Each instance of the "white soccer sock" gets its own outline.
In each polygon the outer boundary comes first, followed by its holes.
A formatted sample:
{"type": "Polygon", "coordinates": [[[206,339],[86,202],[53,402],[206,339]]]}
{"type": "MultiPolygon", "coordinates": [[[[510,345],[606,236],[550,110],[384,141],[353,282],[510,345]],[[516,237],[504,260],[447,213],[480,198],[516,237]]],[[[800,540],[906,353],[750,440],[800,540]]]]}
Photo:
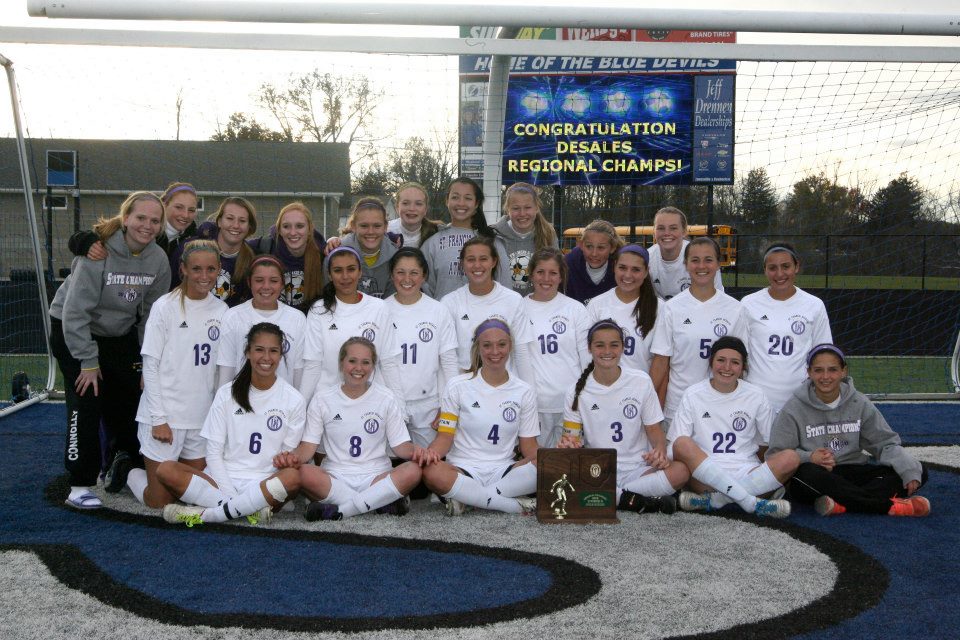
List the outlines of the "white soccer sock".
{"type": "Polygon", "coordinates": [[[186,489],[182,495],[181,500],[186,503],[206,507],[215,507],[226,501],[227,497],[216,487],[202,477],[197,475],[193,475],[186,489]]]}
{"type": "Polygon", "coordinates": [[[261,483],[254,483],[241,493],[231,498],[221,506],[214,506],[205,509],[201,515],[203,522],[212,523],[224,521],[255,513],[269,504],[261,488],[261,483]]]}
{"type": "Polygon", "coordinates": [[[348,504],[340,507],[340,511],[344,518],[375,510],[392,502],[402,497],[390,475],[374,483],[369,487],[356,494],[348,504]]]}
{"type": "Polygon", "coordinates": [[[444,494],[444,498],[450,498],[471,506],[510,513],[521,513],[522,509],[515,499],[497,495],[495,491],[483,486],[476,480],[463,474],[458,474],[457,479],[449,492],[444,494]]]}
{"type": "Polygon", "coordinates": [[[739,480],[743,487],[750,493],[756,496],[760,496],[779,488],[782,484],[777,479],[768,465],[764,463],[754,469],[746,476],[739,480]]]}
{"type": "MultiPolygon", "coordinates": [[[[623,488],[634,493],[650,497],[656,497],[674,494],[675,490],[669,481],[665,472],[661,470],[632,480],[624,485],[623,488]]],[[[619,494],[617,498],[619,504],[619,494]]]]}
{"type": "Polygon", "coordinates": [[[709,491],[710,499],[710,505],[712,509],[718,509],[729,504],[734,503],[732,499],[726,495],[717,491],[709,491]]]}
{"type": "Polygon", "coordinates": [[[134,496],[141,504],[145,504],[144,493],[148,485],[147,473],[144,469],[136,468],[132,468],[128,474],[126,484],[130,489],[134,496]]]}
{"type": "Polygon", "coordinates": [[[753,513],[755,509],[757,500],[755,496],[749,494],[746,489],[719,465],[707,457],[692,473],[694,478],[728,496],[746,512],[753,513]]]}
{"type": "Polygon", "coordinates": [[[488,487],[489,490],[496,494],[511,498],[519,496],[523,496],[536,492],[536,486],[537,472],[534,463],[528,463],[512,469],[508,474],[488,487]]]}

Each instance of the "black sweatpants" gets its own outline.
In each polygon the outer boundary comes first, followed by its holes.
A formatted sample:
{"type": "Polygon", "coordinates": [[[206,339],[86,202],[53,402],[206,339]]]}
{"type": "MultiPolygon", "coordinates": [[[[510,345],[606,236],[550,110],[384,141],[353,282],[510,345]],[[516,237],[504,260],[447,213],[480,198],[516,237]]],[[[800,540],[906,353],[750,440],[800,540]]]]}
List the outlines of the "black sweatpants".
{"type": "Polygon", "coordinates": [[[91,385],[81,397],[76,391],[76,381],[81,371],[81,363],[71,355],[64,339],[61,321],[51,317],[51,352],[57,360],[64,379],[67,416],[67,431],[64,461],[71,486],[94,486],[101,469],[101,453],[99,427],[102,419],[107,437],[109,459],[118,451],[127,451],[135,461],[140,458],[137,431],[136,414],[141,393],[140,385],[142,366],[137,329],[133,327],[128,334],[118,337],[93,336],[99,347],[99,362],[102,378],[98,383],[100,394],[95,396],[91,385]]]}
{"type": "MultiPolygon", "coordinates": [[[[876,464],[856,464],[838,465],[831,471],[817,464],[808,462],[800,465],[797,471],[788,483],[788,497],[801,503],[811,504],[822,495],[827,495],[851,512],[874,513],[885,514],[890,510],[892,497],[907,497],[902,478],[892,467],[876,464]]],[[[921,463],[923,468],[921,482],[921,486],[926,483],[928,476],[927,467],[921,463]]]]}

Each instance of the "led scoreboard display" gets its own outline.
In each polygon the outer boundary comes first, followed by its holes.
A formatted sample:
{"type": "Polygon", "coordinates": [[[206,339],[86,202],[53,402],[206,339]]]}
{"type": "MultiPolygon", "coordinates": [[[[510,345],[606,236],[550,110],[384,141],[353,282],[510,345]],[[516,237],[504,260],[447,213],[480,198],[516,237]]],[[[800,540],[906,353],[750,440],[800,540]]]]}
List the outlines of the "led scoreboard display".
{"type": "Polygon", "coordinates": [[[674,74],[515,75],[510,78],[504,127],[503,182],[522,181],[543,185],[614,184],[688,184],[729,183],[733,180],[734,75],[719,73],[700,74],[687,72],[674,74]]]}

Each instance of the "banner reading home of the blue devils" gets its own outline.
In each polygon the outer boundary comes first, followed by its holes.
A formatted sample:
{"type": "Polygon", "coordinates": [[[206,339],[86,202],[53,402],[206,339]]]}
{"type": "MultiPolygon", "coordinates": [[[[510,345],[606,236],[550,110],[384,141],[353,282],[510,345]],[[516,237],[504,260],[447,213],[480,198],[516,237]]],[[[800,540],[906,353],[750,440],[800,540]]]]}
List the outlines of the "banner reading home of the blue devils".
{"type": "Polygon", "coordinates": [[[604,184],[684,184],[733,182],[733,75],[711,73],[708,77],[688,73],[648,75],[544,75],[510,78],[506,113],[502,180],[507,184],[518,181],[547,185],[604,184]],[[695,154],[694,142],[702,146],[695,154]]]}

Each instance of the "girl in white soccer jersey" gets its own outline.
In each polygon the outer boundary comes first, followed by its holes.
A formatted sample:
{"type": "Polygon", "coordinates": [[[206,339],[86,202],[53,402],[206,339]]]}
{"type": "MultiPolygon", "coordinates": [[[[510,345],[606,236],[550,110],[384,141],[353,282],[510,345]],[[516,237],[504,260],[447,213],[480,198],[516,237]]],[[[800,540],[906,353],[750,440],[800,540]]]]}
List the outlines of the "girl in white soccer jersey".
{"type": "Polygon", "coordinates": [[[540,429],[538,442],[541,447],[555,447],[562,430],[564,396],[576,381],[578,374],[586,365],[590,358],[587,346],[586,334],[589,327],[587,313],[582,304],[557,292],[566,279],[567,272],[562,253],[557,249],[549,247],[534,252],[529,265],[530,278],[533,288],[532,293],[524,299],[524,305],[536,337],[532,349],[532,363],[536,378],[540,429]]]}
{"type": "Polygon", "coordinates": [[[510,327],[499,319],[489,319],[479,325],[474,334],[470,372],[457,377],[448,383],[441,400],[441,414],[437,437],[429,448],[438,457],[446,456],[446,461],[433,463],[423,469],[423,479],[428,488],[444,498],[448,516],[461,515],[469,506],[512,513],[533,513],[536,499],[523,497],[534,492],[536,487],[536,459],[538,427],[536,398],[530,386],[509,373],[506,365],[512,347],[510,327]],[[518,444],[522,460],[514,461],[514,449],[518,444]]]}
{"type": "Polygon", "coordinates": [[[815,344],[832,343],[832,335],[826,310],[822,300],[794,286],[801,262],[794,248],[786,243],[774,243],[764,251],[764,271],[769,283],[767,288],[745,296],[741,301],[748,314],[750,335],[751,371],[747,379],[764,390],[774,411],[778,412],[799,386],[805,382],[807,376],[805,356],[815,344]]]}
{"type": "Polygon", "coordinates": [[[635,244],[629,244],[618,250],[613,265],[616,282],[616,287],[592,299],[586,308],[591,322],[607,318],[615,320],[624,330],[624,352],[621,362],[625,367],[645,372],[649,371],[651,358],[650,345],[660,303],[654,291],[648,272],[649,256],[647,249],[635,244]]]}
{"type": "Polygon", "coordinates": [[[150,310],[142,348],[144,389],[137,413],[138,435],[146,469],[131,468],[126,483],[136,499],[149,507],[159,508],[175,500],[158,479],[157,470],[162,462],[178,460],[198,470],[205,467],[205,441],[199,433],[214,397],[217,353],[222,340],[221,319],[228,307],[211,293],[220,270],[219,249],[213,241],[195,240],[187,243],[181,255],[181,282],[178,288],[160,298],[150,310]]]}
{"type": "MultiPolygon", "coordinates": [[[[691,280],[683,257],[689,242],[687,238],[687,222],[685,214],[676,207],[669,206],[658,210],[654,218],[654,245],[650,247],[649,273],[657,296],[664,300],[669,300],[691,285],[691,280]]],[[[720,291],[724,290],[719,269],[714,275],[714,287],[720,291]]]]}
{"type": "Polygon", "coordinates": [[[400,185],[394,195],[394,205],[398,217],[388,222],[387,231],[403,236],[403,247],[418,248],[431,236],[439,230],[439,222],[426,218],[429,202],[429,196],[425,188],[417,182],[407,182],[400,185]]]}
{"type": "Polygon", "coordinates": [[[685,261],[691,281],[691,286],[662,305],[657,318],[651,350],[653,357],[650,374],[663,404],[665,417],[668,422],[673,418],[683,393],[689,386],[707,378],[709,370],[708,362],[710,347],[715,339],[728,335],[745,338],[748,331],[747,315],[740,302],[715,288],[715,276],[719,268],[720,250],[715,241],[706,236],[693,239],[685,251],[685,261]]]}
{"type": "Polygon", "coordinates": [[[394,326],[388,309],[383,300],[358,292],[358,284],[362,273],[360,256],[354,249],[343,246],[330,251],[324,263],[327,279],[321,299],[314,303],[307,317],[307,330],[304,354],[304,374],[299,388],[308,401],[318,389],[325,390],[338,385],[340,376],[336,357],[342,344],[350,337],[357,336],[368,338],[376,347],[379,355],[376,378],[382,378],[382,383],[397,394],[406,416],[399,371],[400,351],[396,339],[394,326]]]}
{"type": "Polygon", "coordinates": [[[300,446],[291,456],[293,464],[299,466],[303,491],[314,501],[306,509],[305,516],[308,521],[340,519],[371,511],[404,515],[410,508],[405,496],[419,483],[421,476],[420,465],[438,462],[439,456],[412,443],[395,396],[387,389],[370,381],[376,361],[376,349],[370,341],[359,337],[351,337],[341,347],[338,358],[343,384],[316,393],[308,408],[307,428],[300,446]],[[393,468],[387,453],[387,445],[401,458],[412,460],[393,468]],[[318,450],[320,444],[325,456],[320,466],[306,464],[318,450]]]}
{"type": "Polygon", "coordinates": [[[683,510],[710,510],[735,501],[747,513],[780,518],[790,515],[790,503],[785,500],[760,498],[779,489],[795,472],[800,462],[798,454],[790,450],[763,457],[769,442],[773,413],[761,388],[739,379],[747,369],[747,348],[739,338],[724,336],[712,344],[710,352],[711,378],[690,386],[684,393],[670,431],[673,457],[687,465],[693,475],[687,487],[693,490],[681,492],[680,505],[683,510]]]}
{"type": "Polygon", "coordinates": [[[233,379],[244,362],[244,340],[251,326],[261,322],[270,322],[279,326],[284,332],[283,356],[277,375],[297,388],[302,377],[306,324],[304,314],[279,300],[284,288],[284,271],[280,262],[272,255],[261,255],[254,259],[251,265],[248,283],[252,295],[251,299],[229,310],[223,317],[223,339],[217,358],[219,382],[225,384],[233,379]]]}
{"type": "MultiPolygon", "coordinates": [[[[465,242],[476,236],[495,238],[493,230],[488,226],[483,211],[484,196],[481,187],[470,178],[460,177],[453,181],[448,188],[446,203],[451,222],[425,241],[420,247],[424,253],[430,268],[430,275],[428,279],[428,290],[435,299],[440,300],[446,295],[467,284],[467,279],[461,264],[461,253],[465,242]]],[[[498,281],[509,287],[511,283],[508,274],[500,274],[498,281]]]]}
{"type": "Polygon", "coordinates": [[[420,249],[403,247],[391,258],[391,271],[396,293],[385,300],[395,326],[401,354],[400,371],[404,397],[411,420],[409,426],[411,439],[419,446],[426,447],[432,442],[435,435],[433,424],[439,413],[439,395],[447,381],[460,374],[457,362],[457,339],[452,319],[447,310],[440,303],[421,292],[421,288],[428,274],[428,266],[420,249]]]}
{"type": "Polygon", "coordinates": [[[219,522],[246,516],[251,523],[270,519],[273,509],[279,508],[299,491],[300,475],[287,454],[299,445],[303,433],[306,409],[303,398],[296,389],[276,375],[282,355],[283,332],[272,323],[259,323],[249,330],[245,351],[247,360],[233,382],[219,389],[200,433],[207,442],[206,468],[202,472],[188,465],[171,461],[163,462],[158,469],[158,478],[171,494],[197,507],[171,503],[164,508],[163,516],[166,521],[189,525],[219,522]]]}
{"type": "Polygon", "coordinates": [[[452,316],[457,333],[459,366],[463,372],[472,367],[471,353],[476,328],[481,321],[490,318],[496,318],[507,324],[511,330],[513,344],[511,370],[530,385],[535,384],[535,377],[530,360],[530,351],[534,338],[529,320],[526,315],[522,299],[519,294],[495,281],[497,271],[501,267],[494,240],[483,236],[477,236],[465,242],[461,251],[460,260],[469,283],[446,296],[440,301],[452,316]]]}
{"type": "Polygon", "coordinates": [[[502,268],[510,278],[512,289],[522,296],[529,294],[533,287],[528,274],[529,261],[535,251],[548,247],[559,248],[555,230],[544,216],[536,187],[527,183],[519,182],[510,186],[505,192],[503,208],[504,216],[491,227],[503,243],[502,268]]]}
{"type": "Polygon", "coordinates": [[[582,373],[574,388],[567,393],[564,420],[565,433],[558,446],[578,448],[582,446],[617,449],[617,505],[622,510],[675,513],[677,505],[672,494],[687,482],[689,475],[687,467],[668,458],[666,437],[660,425],[663,417],[653,385],[646,373],[622,367],[620,363],[624,348],[624,332],[613,319],[603,319],[592,325],[588,334],[588,342],[592,359],[582,373]]]}

